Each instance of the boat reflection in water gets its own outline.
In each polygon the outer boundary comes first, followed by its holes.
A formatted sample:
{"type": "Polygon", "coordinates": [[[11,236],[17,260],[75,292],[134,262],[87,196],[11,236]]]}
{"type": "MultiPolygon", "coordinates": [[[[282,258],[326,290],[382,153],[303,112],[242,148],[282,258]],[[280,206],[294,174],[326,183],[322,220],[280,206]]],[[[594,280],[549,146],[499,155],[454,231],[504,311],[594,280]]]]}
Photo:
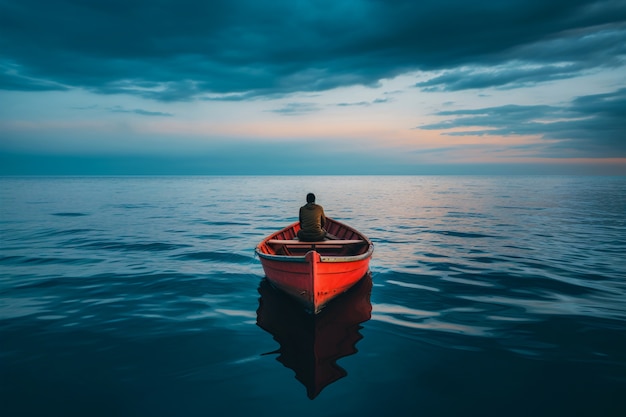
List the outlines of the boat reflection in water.
{"type": "Polygon", "coordinates": [[[274,288],[265,278],[261,283],[258,290],[261,295],[257,312],[257,325],[271,334],[280,345],[278,350],[265,354],[278,354],[277,360],[287,367],[295,371],[295,377],[306,387],[308,397],[313,400],[328,385],[346,376],[347,372],[336,363],[338,359],[357,353],[356,345],[363,336],[358,331],[363,327],[359,325],[370,319],[372,308],[370,301],[372,282],[371,276],[368,272],[354,287],[331,302],[317,315],[308,314],[293,298],[274,288]]]}

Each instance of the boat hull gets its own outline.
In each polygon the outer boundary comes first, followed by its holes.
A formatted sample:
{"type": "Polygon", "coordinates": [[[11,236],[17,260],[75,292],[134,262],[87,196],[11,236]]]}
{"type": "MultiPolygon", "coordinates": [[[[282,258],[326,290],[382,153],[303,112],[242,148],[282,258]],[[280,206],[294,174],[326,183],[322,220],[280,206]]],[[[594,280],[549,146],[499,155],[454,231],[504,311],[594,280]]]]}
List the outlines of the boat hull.
{"type": "Polygon", "coordinates": [[[318,252],[313,250],[305,254],[305,262],[287,262],[261,258],[261,262],[268,280],[276,287],[291,295],[302,302],[306,308],[317,314],[329,301],[350,288],[366,275],[369,269],[369,258],[353,262],[324,262],[318,252]]]}
{"type": "MultiPolygon", "coordinates": [[[[339,225],[354,234],[348,235],[351,240],[337,242],[356,242],[355,238],[359,239],[360,248],[354,248],[351,252],[345,247],[346,243],[340,243],[336,245],[327,245],[311,243],[310,248],[301,248],[307,244],[300,243],[297,248],[301,252],[295,255],[285,254],[279,254],[269,242],[279,243],[292,237],[297,233],[297,224],[292,225],[268,237],[258,246],[256,250],[267,278],[271,284],[300,301],[306,309],[317,314],[327,303],[353,286],[369,272],[369,263],[373,250],[373,245],[369,239],[354,230],[336,221],[332,221],[334,225],[339,225]]],[[[342,230],[336,226],[334,232],[338,232],[342,230]]],[[[331,240],[323,243],[329,244],[335,242],[331,240]]]]}

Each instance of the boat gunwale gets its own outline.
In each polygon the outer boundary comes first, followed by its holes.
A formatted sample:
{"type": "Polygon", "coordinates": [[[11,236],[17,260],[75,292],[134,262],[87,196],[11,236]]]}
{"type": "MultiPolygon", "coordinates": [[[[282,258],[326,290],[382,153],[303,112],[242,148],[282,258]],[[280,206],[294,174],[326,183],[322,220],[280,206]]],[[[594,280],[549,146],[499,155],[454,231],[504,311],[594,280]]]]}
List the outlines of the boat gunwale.
{"type": "Polygon", "coordinates": [[[287,262],[306,263],[306,258],[305,260],[306,255],[300,256],[301,255],[296,256],[278,255],[267,254],[259,251],[257,248],[255,251],[257,255],[261,258],[271,260],[283,262],[287,262]]]}

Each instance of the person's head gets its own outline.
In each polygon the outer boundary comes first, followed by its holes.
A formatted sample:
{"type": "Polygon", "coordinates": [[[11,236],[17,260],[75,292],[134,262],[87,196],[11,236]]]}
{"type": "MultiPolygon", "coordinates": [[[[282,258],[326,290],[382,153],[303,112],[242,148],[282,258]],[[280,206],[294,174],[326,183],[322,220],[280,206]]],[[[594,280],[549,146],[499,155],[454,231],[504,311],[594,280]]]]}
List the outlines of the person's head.
{"type": "Polygon", "coordinates": [[[314,203],[316,199],[315,195],[312,193],[308,193],[306,197],[307,204],[308,203],[314,203]]]}

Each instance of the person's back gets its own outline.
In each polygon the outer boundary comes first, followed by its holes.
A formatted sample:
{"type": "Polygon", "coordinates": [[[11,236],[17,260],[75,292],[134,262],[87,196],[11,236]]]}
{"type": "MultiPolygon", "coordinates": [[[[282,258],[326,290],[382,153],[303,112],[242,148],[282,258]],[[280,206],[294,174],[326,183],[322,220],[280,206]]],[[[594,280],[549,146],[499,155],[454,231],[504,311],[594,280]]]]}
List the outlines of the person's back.
{"type": "Polygon", "coordinates": [[[324,229],[326,221],[323,207],[315,203],[315,195],[310,192],[307,196],[307,204],[301,207],[299,213],[299,218],[301,230],[298,233],[298,239],[305,241],[320,241],[325,239],[326,233],[324,229]]]}

